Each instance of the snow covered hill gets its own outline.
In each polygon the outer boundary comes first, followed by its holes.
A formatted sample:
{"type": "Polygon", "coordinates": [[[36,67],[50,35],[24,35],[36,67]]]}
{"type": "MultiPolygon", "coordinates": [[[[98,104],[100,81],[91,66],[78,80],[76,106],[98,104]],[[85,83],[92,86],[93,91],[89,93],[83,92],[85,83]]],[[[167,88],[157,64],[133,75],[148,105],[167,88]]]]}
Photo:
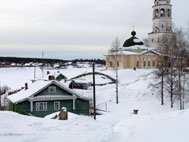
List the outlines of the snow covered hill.
{"type": "MultiPolygon", "coordinates": [[[[22,142],[34,142],[50,142],[54,141],[59,142],[73,142],[77,141],[82,142],[157,142],[188,142],[189,136],[186,129],[189,128],[189,110],[182,111],[178,111],[178,108],[175,103],[174,109],[171,109],[169,103],[166,101],[164,106],[160,106],[160,98],[157,91],[152,88],[150,84],[154,82],[153,77],[152,70],[135,70],[129,69],[127,70],[119,70],[119,104],[115,104],[115,84],[111,84],[104,86],[96,86],[97,106],[103,109],[106,106],[104,102],[107,102],[107,109],[109,112],[104,113],[104,115],[97,116],[97,120],[96,121],[91,117],[72,115],[70,117],[67,121],[54,120],[25,116],[10,112],[0,112],[0,141],[13,142],[11,141],[22,142]],[[134,108],[139,110],[138,116],[133,114],[134,108]]],[[[29,83],[33,76],[33,68],[11,68],[7,69],[0,69],[0,77],[1,85],[7,85],[13,89],[17,89],[24,85],[25,81],[29,83]]],[[[70,68],[61,70],[59,71],[69,78],[75,77],[80,74],[92,71],[92,68],[78,68],[68,67],[70,68]]],[[[95,70],[109,75],[115,79],[115,72],[110,70],[105,70],[102,68],[98,68],[95,70]]],[[[92,88],[86,91],[80,90],[74,90],[92,98],[92,88]]],[[[37,69],[37,77],[41,78],[41,73],[40,69],[37,69]]],[[[97,82],[103,79],[98,77],[97,82]]],[[[52,72],[57,70],[51,70],[52,72]]]]}

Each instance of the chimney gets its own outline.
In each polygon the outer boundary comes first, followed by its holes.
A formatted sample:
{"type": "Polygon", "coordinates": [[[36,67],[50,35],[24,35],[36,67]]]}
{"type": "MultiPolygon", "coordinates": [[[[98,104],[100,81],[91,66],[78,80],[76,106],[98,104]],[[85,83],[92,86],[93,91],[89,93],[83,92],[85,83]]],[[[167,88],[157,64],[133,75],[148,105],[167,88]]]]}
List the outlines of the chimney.
{"type": "Polygon", "coordinates": [[[51,80],[55,80],[55,77],[53,75],[49,75],[49,82],[51,80]]]}
{"type": "Polygon", "coordinates": [[[28,88],[28,83],[25,83],[25,90],[29,89],[28,88]]]}
{"type": "Polygon", "coordinates": [[[48,72],[47,70],[47,75],[50,74],[49,70],[48,72]]]}

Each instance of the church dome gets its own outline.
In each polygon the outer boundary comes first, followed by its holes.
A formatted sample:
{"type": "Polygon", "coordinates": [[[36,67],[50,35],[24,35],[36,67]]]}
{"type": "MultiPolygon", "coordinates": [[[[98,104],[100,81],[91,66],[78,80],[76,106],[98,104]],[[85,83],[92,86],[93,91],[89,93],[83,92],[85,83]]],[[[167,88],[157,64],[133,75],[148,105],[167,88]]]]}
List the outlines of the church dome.
{"type": "Polygon", "coordinates": [[[134,31],[131,32],[132,37],[128,39],[124,42],[123,47],[128,47],[138,45],[143,45],[145,44],[136,37],[134,36],[136,36],[136,32],[134,31]]]}

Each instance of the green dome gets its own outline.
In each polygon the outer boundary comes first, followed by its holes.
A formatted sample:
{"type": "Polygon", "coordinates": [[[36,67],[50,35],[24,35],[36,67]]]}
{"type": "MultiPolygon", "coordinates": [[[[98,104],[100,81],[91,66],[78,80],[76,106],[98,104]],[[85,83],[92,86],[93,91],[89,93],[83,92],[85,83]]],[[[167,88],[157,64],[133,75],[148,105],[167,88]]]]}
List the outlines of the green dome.
{"type": "Polygon", "coordinates": [[[143,45],[145,44],[141,41],[139,41],[139,40],[136,36],[135,38],[136,32],[134,31],[131,32],[132,37],[128,39],[124,42],[123,47],[128,47],[136,45],[143,45]]]}

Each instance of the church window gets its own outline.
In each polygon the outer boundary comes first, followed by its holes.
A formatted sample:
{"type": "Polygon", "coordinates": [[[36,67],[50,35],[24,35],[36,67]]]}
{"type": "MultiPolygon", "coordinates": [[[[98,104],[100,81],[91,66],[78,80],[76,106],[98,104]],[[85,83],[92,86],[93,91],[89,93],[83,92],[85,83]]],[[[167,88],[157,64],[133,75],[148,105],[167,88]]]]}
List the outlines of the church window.
{"type": "Polygon", "coordinates": [[[148,66],[150,66],[150,61],[148,61],[148,66]]]}
{"type": "Polygon", "coordinates": [[[139,67],[139,61],[137,61],[136,64],[137,67],[139,67]]]}
{"type": "Polygon", "coordinates": [[[165,9],[161,9],[160,14],[161,17],[165,17],[165,9]]]}
{"type": "Polygon", "coordinates": [[[112,67],[112,62],[110,60],[109,64],[110,62],[110,67],[112,67]]]}
{"type": "Polygon", "coordinates": [[[117,67],[119,67],[119,61],[117,61],[117,67]]]}
{"type": "Polygon", "coordinates": [[[153,61],[152,66],[155,66],[155,61],[153,61]]]}
{"type": "Polygon", "coordinates": [[[144,68],[146,65],[146,61],[144,61],[144,68]]]}

